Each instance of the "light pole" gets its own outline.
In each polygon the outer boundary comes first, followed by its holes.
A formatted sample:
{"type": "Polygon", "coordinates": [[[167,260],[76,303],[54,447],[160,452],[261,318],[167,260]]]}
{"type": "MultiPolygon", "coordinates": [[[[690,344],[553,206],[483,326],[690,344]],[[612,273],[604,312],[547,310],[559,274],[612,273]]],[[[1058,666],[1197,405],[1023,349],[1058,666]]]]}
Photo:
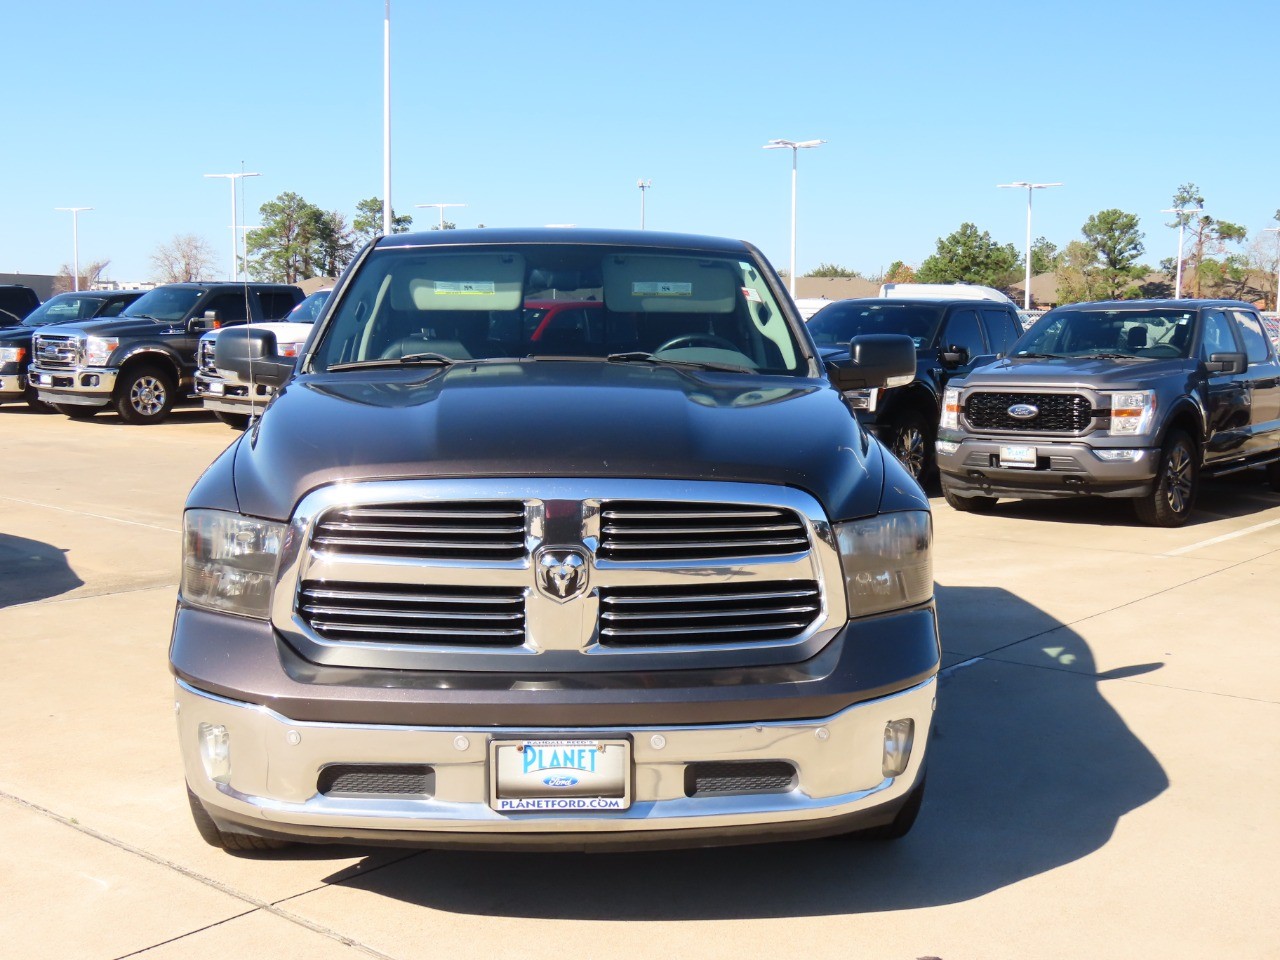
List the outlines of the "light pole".
{"type": "Polygon", "coordinates": [[[797,163],[798,149],[804,149],[815,148],[827,142],[821,139],[801,141],[795,141],[783,139],[772,139],[762,149],[773,149],[790,148],[793,153],[791,184],[791,232],[790,255],[789,292],[795,298],[796,264],[796,193],[797,163]]]}
{"type": "Polygon", "coordinates": [[[73,216],[73,290],[79,292],[79,286],[78,235],[78,213],[93,210],[93,207],[57,207],[55,211],[71,212],[73,216]]]}
{"type": "Polygon", "coordinates": [[[1203,212],[1203,205],[1190,208],[1172,208],[1162,209],[1161,212],[1175,214],[1177,218],[1178,234],[1178,243],[1176,263],[1175,299],[1181,299],[1181,286],[1183,271],[1183,256],[1184,230],[1189,214],[1203,212]]]}
{"type": "Polygon", "coordinates": [[[1280,313],[1280,227],[1274,228],[1264,228],[1263,232],[1270,232],[1277,233],[1277,256],[1276,279],[1277,283],[1276,296],[1276,304],[1275,309],[1280,313]]]}
{"type": "Polygon", "coordinates": [[[1025,188],[1027,192],[1027,210],[1025,256],[1026,264],[1024,298],[1024,310],[1029,311],[1031,306],[1032,253],[1031,249],[1032,239],[1032,194],[1034,190],[1060,186],[1063,183],[1034,183],[1021,181],[1005,184],[997,184],[998,188],[1025,188]]]}
{"type": "Polygon", "coordinates": [[[652,187],[652,180],[639,179],[636,184],[641,193],[641,212],[640,229],[645,230],[645,195],[648,189],[652,187]]]}
{"type": "Polygon", "coordinates": [[[465,203],[423,203],[414,205],[419,208],[439,208],[439,229],[443,230],[445,225],[444,210],[447,207],[466,207],[465,203]]]}
{"type": "Polygon", "coordinates": [[[232,218],[231,226],[232,236],[232,255],[229,279],[233,281],[239,276],[239,266],[240,234],[238,226],[237,197],[237,182],[240,178],[261,176],[258,172],[240,172],[238,173],[216,174],[204,174],[206,178],[229,179],[231,184],[231,196],[232,218]]]}
{"type": "Polygon", "coordinates": [[[392,233],[393,220],[391,192],[391,157],[390,153],[391,137],[390,98],[391,93],[390,82],[390,28],[391,6],[390,0],[385,0],[384,29],[384,56],[383,87],[384,99],[383,124],[383,234],[389,237],[392,233]]]}

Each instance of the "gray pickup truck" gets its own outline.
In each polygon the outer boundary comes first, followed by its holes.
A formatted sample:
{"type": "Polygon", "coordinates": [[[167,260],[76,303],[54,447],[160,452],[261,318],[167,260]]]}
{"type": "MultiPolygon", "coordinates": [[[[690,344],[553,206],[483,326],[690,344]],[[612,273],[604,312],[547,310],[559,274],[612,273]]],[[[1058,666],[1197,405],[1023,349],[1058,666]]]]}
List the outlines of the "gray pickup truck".
{"type": "Polygon", "coordinates": [[[961,511],[987,512],[1002,498],[1115,497],[1133,499],[1139,519],[1152,525],[1179,526],[1191,517],[1201,476],[1265,466],[1271,487],[1280,491],[1280,361],[1255,307],[1226,299],[1079,303],[1049,311],[1012,346],[1008,357],[975,370],[945,391],[936,458],[947,503],[961,511]]]}
{"type": "Polygon", "coordinates": [[[866,336],[824,364],[771,266],[745,242],[643,232],[486,229],[384,237],[366,249],[340,281],[301,358],[281,356],[270,330],[216,339],[216,365],[279,390],[262,417],[207,470],[187,499],[181,584],[170,652],[184,771],[195,823],[209,844],[244,851],[295,840],[552,847],[701,845],[823,835],[901,836],[921,806],[940,652],[933,594],[930,503],[903,466],[860,426],[841,393],[910,381],[916,353],[908,337],[866,336]]]}

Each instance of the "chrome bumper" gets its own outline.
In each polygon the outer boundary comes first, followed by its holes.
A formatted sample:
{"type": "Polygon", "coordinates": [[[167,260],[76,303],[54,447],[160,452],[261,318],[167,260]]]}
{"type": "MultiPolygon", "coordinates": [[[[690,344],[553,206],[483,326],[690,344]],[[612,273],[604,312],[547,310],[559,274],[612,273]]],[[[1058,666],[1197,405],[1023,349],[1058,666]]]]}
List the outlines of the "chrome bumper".
{"type": "Polygon", "coordinates": [[[31,385],[38,389],[41,401],[99,406],[107,404],[115,387],[118,370],[111,368],[83,367],[65,368],[41,368],[33,363],[28,374],[31,385]]]}
{"type": "Polygon", "coordinates": [[[741,724],[564,730],[420,727],[295,722],[267,708],[212,695],[176,680],[175,707],[187,782],[215,820],[236,830],[307,839],[356,839],[430,842],[466,839],[575,838],[574,842],[590,842],[592,836],[678,836],[679,832],[746,831],[756,840],[794,828],[839,822],[843,828],[864,812],[870,826],[885,821],[884,809],[894,810],[920,778],[935,703],[936,680],[931,679],[907,690],[848,708],[832,716],[813,720],[741,724]],[[626,811],[518,814],[497,813],[488,803],[489,741],[498,737],[536,738],[569,735],[631,739],[633,764],[633,803],[626,811]],[[334,763],[430,764],[436,773],[431,797],[335,797],[316,792],[321,769],[334,763]],[[686,796],[685,765],[696,761],[785,760],[797,769],[796,785],[788,792],[694,797],[686,796]],[[231,768],[225,784],[209,779],[200,756],[198,727],[203,722],[227,727],[231,768]],[[914,747],[904,774],[886,778],[882,768],[885,725],[906,717],[915,721],[914,747]]]}
{"type": "Polygon", "coordinates": [[[1020,497],[1052,497],[1084,494],[1126,497],[1139,496],[1151,489],[1159,460],[1159,450],[1145,447],[1120,448],[1113,445],[1095,447],[1079,441],[1039,440],[1033,437],[996,440],[962,438],[953,452],[942,446],[955,435],[939,436],[936,461],[951,491],[992,495],[1002,494],[1020,497]],[[1037,455],[1035,467],[1001,466],[1001,449],[1011,446],[1034,447],[1037,455]],[[1127,448],[1132,460],[1104,460],[1099,452],[1127,448]]]}
{"type": "Polygon", "coordinates": [[[195,379],[195,394],[202,402],[205,409],[221,412],[250,415],[260,414],[271,398],[271,391],[264,386],[252,385],[202,373],[197,373],[195,379]]]}
{"type": "Polygon", "coordinates": [[[20,399],[24,395],[27,385],[27,378],[21,374],[12,374],[8,375],[0,375],[0,400],[20,399]]]}

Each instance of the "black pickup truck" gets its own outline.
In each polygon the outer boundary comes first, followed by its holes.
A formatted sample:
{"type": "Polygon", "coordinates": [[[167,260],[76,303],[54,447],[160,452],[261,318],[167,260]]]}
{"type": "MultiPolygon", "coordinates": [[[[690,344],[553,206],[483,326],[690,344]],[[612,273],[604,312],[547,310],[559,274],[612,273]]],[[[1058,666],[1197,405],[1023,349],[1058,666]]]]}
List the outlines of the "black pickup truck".
{"type": "Polygon", "coordinates": [[[777,275],[754,247],[738,241],[647,232],[485,229],[383,237],[367,248],[340,281],[301,357],[280,356],[270,330],[216,339],[216,366],[279,389],[259,420],[208,469],[186,501],[182,578],[170,652],[184,770],[196,825],[209,843],[243,851],[290,839],[545,847],[697,845],[851,833],[904,834],[919,809],[939,661],[928,500],[900,463],[860,426],[840,394],[911,378],[916,352],[905,336],[857,337],[843,355],[824,364],[777,275]],[[547,303],[575,305],[553,319],[547,303]]]}
{"type": "Polygon", "coordinates": [[[168,284],[154,288],[111,319],[63,325],[35,334],[29,379],[40,400],[72,418],[86,418],[111,405],[127,423],[146,424],[162,422],[177,401],[193,394],[198,339],[206,330],[237,323],[282,319],[304,296],[299,288],[290,284],[193,282],[168,284]]]}
{"type": "Polygon", "coordinates": [[[1165,300],[1080,303],[1051,310],[1014,344],[1008,357],[977,369],[947,388],[936,448],[943,489],[948,504],[962,511],[987,512],[1003,497],[1040,498],[1092,495],[1133,499],[1139,519],[1152,525],[1179,526],[1191,516],[1201,476],[1263,466],[1273,488],[1280,490],[1280,362],[1256,309],[1246,303],[1227,300],[1165,300]]]}

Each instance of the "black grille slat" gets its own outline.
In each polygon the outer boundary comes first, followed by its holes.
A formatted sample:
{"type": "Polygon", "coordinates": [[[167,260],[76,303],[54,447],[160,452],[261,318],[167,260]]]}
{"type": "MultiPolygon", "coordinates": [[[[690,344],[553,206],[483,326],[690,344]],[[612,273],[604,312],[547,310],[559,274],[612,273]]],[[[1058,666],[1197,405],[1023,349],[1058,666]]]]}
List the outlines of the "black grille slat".
{"type": "Polygon", "coordinates": [[[964,413],[969,425],[976,429],[1018,432],[1080,433],[1087,429],[1095,415],[1089,399],[1078,394],[1017,393],[976,392],[969,395],[964,404],[964,413]],[[1009,416],[1008,408],[1016,404],[1031,404],[1039,409],[1037,416],[1024,420],[1009,416]]]}
{"type": "Polygon", "coordinates": [[[333,509],[324,514],[316,525],[312,541],[313,548],[337,554],[400,558],[415,560],[466,560],[499,561],[517,560],[526,556],[524,506],[518,501],[383,504],[374,506],[356,506],[333,509]]]}
{"type": "Polygon", "coordinates": [[[675,587],[630,587],[602,588],[600,593],[599,642],[606,646],[689,645],[777,642],[793,639],[815,621],[822,611],[818,585],[811,581],[785,581],[765,584],[757,588],[731,583],[713,586],[675,587]]]}
{"type": "Polygon", "coordinates": [[[700,762],[688,764],[685,769],[685,794],[690,797],[717,795],[788,792],[796,787],[797,777],[795,766],[785,761],[722,761],[718,762],[700,762]]]}
{"type": "Polygon", "coordinates": [[[325,767],[320,774],[317,785],[318,792],[324,795],[355,796],[430,796],[434,794],[434,768],[428,765],[406,764],[334,764],[325,767]]]}
{"type": "Polygon", "coordinates": [[[321,638],[336,642],[383,642],[423,644],[518,646],[523,643],[525,631],[524,594],[519,588],[464,587],[438,587],[305,581],[296,605],[300,616],[321,638]]]}
{"type": "Polygon", "coordinates": [[[784,555],[805,552],[809,546],[808,532],[804,523],[794,511],[785,508],[744,506],[731,504],[624,501],[608,501],[603,504],[599,555],[602,559],[626,561],[704,560],[784,555]]]}

